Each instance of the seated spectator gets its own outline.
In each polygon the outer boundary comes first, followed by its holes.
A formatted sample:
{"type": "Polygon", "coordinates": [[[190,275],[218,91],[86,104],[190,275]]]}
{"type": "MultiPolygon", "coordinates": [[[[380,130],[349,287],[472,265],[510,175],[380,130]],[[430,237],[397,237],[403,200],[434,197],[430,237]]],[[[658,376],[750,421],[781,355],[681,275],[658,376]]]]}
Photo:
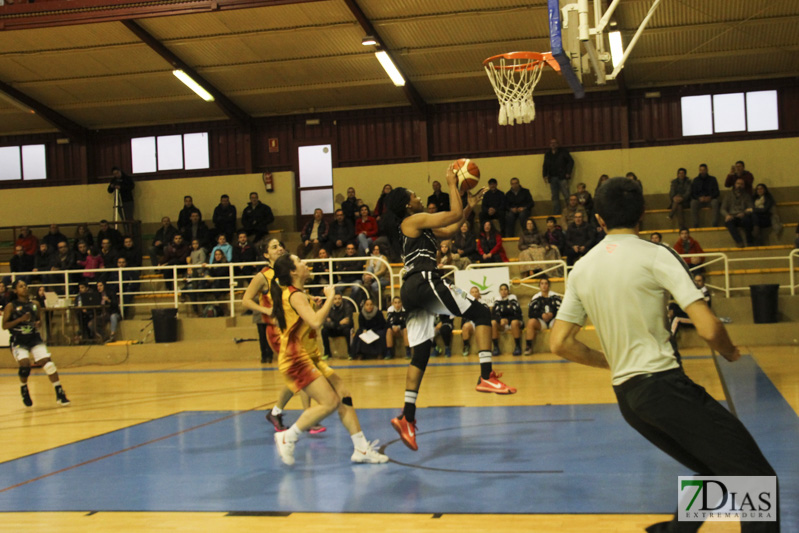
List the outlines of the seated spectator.
{"type": "Polygon", "coordinates": [[[495,229],[490,220],[483,221],[483,230],[477,243],[477,250],[480,255],[480,263],[492,263],[509,262],[502,244],[502,236],[495,229]]]}
{"type": "Polygon", "coordinates": [[[577,194],[571,194],[568,199],[568,203],[561,213],[561,226],[567,228],[574,222],[574,218],[577,213],[582,213],[583,221],[588,223],[588,216],[584,207],[579,204],[577,194]]]}
{"type": "Polygon", "coordinates": [[[220,202],[214,210],[212,218],[215,236],[224,234],[228,242],[231,242],[236,232],[237,208],[231,204],[227,193],[220,196],[220,202]]]}
{"type": "Polygon", "coordinates": [[[743,161],[738,161],[733,165],[731,167],[731,171],[727,176],[725,182],[725,187],[730,188],[735,188],[735,182],[739,179],[744,179],[744,191],[751,196],[753,195],[754,178],[751,172],[745,169],[745,165],[743,161]]]}
{"type": "Polygon", "coordinates": [[[333,296],[333,303],[329,313],[323,322],[321,330],[324,349],[324,354],[323,359],[329,358],[332,354],[330,347],[330,337],[344,337],[347,345],[348,355],[348,359],[353,359],[353,354],[350,350],[352,341],[353,319],[353,310],[351,304],[343,299],[340,293],[333,296]]]}
{"type": "Polygon", "coordinates": [[[590,220],[593,213],[593,200],[591,194],[587,191],[585,183],[578,183],[576,195],[578,200],[578,204],[583,207],[587,214],[590,220]]]}
{"type": "Polygon", "coordinates": [[[505,227],[505,206],[506,198],[505,193],[497,188],[497,179],[491,178],[488,182],[489,189],[483,195],[480,218],[481,224],[486,221],[497,220],[500,226],[500,230],[504,235],[505,227]]]}
{"type": "Polygon", "coordinates": [[[528,308],[528,319],[526,335],[526,348],[524,354],[529,355],[533,353],[534,349],[534,341],[538,333],[551,328],[560,306],[562,302],[562,296],[554,291],[550,291],[550,280],[546,277],[542,277],[539,282],[539,287],[540,291],[530,300],[528,308]]]}
{"type": "MultiPolygon", "coordinates": [[[[44,341],[48,343],[51,338],[51,322],[49,313],[45,312],[47,308],[46,301],[46,288],[43,286],[39,286],[33,299],[40,306],[42,318],[42,323],[44,327],[44,341]]],[[[5,306],[0,306],[1,310],[5,306]]]]}
{"type": "Polygon", "coordinates": [[[149,250],[151,265],[156,266],[160,263],[161,259],[164,254],[164,247],[173,241],[175,235],[180,232],[171,223],[170,218],[165,216],[161,220],[161,226],[156,232],[149,250]]]}
{"type": "Polygon", "coordinates": [[[242,226],[247,232],[248,237],[252,243],[258,244],[259,240],[268,234],[269,230],[269,225],[274,222],[274,215],[270,206],[261,202],[256,192],[250,192],[250,202],[243,212],[241,220],[242,226]]]}
{"type": "Polygon", "coordinates": [[[433,181],[432,186],[433,190],[433,194],[428,197],[427,201],[427,205],[434,204],[436,207],[436,212],[450,211],[450,202],[449,193],[442,192],[440,181],[433,181]]]}
{"type": "Polygon", "coordinates": [[[348,244],[355,242],[355,238],[354,221],[350,221],[346,216],[344,210],[340,209],[335,212],[334,220],[330,225],[327,247],[328,254],[334,256],[339,256],[343,254],[348,244]]]}
{"type": "Polygon", "coordinates": [[[75,254],[76,262],[80,266],[82,261],[84,261],[88,254],[88,248],[85,242],[79,241],[76,248],[75,254]]]}
{"type": "Polygon", "coordinates": [[[607,174],[602,174],[599,178],[596,186],[594,195],[595,197],[597,193],[602,184],[610,178],[607,174]]]}
{"type": "Polygon", "coordinates": [[[187,282],[184,288],[189,299],[194,303],[192,307],[196,315],[201,316],[203,311],[196,302],[205,300],[204,293],[195,291],[201,291],[207,288],[208,284],[206,278],[206,266],[208,262],[208,254],[197,239],[194,239],[191,244],[191,250],[186,262],[193,267],[186,270],[187,282]]]}
{"type": "MultiPolygon", "coordinates": [[[[116,250],[112,248],[111,242],[108,238],[104,238],[101,242],[101,247],[99,253],[100,257],[102,258],[103,264],[108,266],[105,268],[113,268],[117,264],[117,260],[120,255],[116,250]]],[[[100,277],[105,281],[107,278],[106,274],[100,277]]]]}
{"type": "Polygon", "coordinates": [[[301,233],[301,242],[298,246],[297,251],[297,255],[302,259],[309,257],[317,257],[319,249],[326,246],[329,235],[330,228],[328,223],[323,217],[323,209],[316,208],[312,219],[305,224],[301,233]]]}
{"type": "Polygon", "coordinates": [[[471,262],[480,262],[480,255],[477,250],[477,244],[475,235],[472,232],[469,223],[465,221],[460,227],[458,232],[454,236],[452,240],[452,246],[454,251],[456,251],[460,258],[467,258],[471,262]]]}
{"type": "Polygon", "coordinates": [[[572,266],[577,260],[585,255],[592,248],[596,241],[595,230],[588,224],[584,220],[584,214],[578,211],[575,215],[574,222],[570,225],[565,234],[566,250],[567,263],[572,266]]]}
{"type": "Polygon", "coordinates": [[[100,305],[102,306],[100,318],[103,325],[99,329],[103,331],[106,324],[110,325],[110,334],[108,338],[109,343],[116,340],[119,323],[122,319],[118,301],[115,295],[106,290],[104,282],[98,280],[97,285],[97,292],[100,297],[100,305]]]}
{"type": "MultiPolygon", "coordinates": [[[[676,336],[678,331],[681,326],[694,327],[693,323],[690,319],[685,311],[681,309],[677,303],[672,301],[668,306],[668,316],[670,323],[670,330],[671,336],[670,341],[676,349],[676,336]]],[[[710,306],[712,305],[712,295],[705,283],[705,277],[698,273],[693,276],[695,286],[702,292],[704,301],[710,306]]]]}
{"type": "MultiPolygon", "coordinates": [[[[92,247],[89,247],[84,258],[77,260],[77,264],[84,269],[82,274],[83,278],[87,283],[94,284],[98,278],[100,280],[100,275],[93,271],[105,268],[105,265],[102,257],[98,254],[96,249],[92,247]]],[[[83,243],[81,248],[85,248],[85,243],[83,243]]]]}
{"type": "MultiPolygon", "coordinates": [[[[702,254],[704,251],[699,243],[690,235],[690,230],[686,227],[680,228],[680,238],[675,244],[673,248],[679,255],[692,254],[702,254]]],[[[690,267],[698,266],[705,262],[706,257],[692,257],[688,258],[683,258],[690,267]]]]}
{"type": "MultiPolygon", "coordinates": [[[[10,271],[13,273],[28,273],[34,271],[35,256],[26,254],[23,245],[17,244],[14,249],[14,254],[10,260],[10,271]]],[[[29,273],[22,276],[16,276],[15,279],[22,279],[26,284],[30,283],[31,276],[29,273]]]]}
{"type": "Polygon", "coordinates": [[[633,172],[629,172],[624,176],[632,181],[636,181],[641,187],[643,189],[642,185],[636,174],[633,172]]]}
{"type": "Polygon", "coordinates": [[[74,239],[73,240],[73,250],[77,251],[78,243],[83,240],[86,244],[87,248],[94,247],[94,238],[90,231],[87,223],[83,223],[76,226],[74,239]]]}
{"type": "MultiPolygon", "coordinates": [[[[39,243],[37,252],[34,256],[33,272],[46,272],[52,270],[56,263],[55,257],[55,253],[51,251],[46,243],[39,243]]],[[[48,285],[54,282],[52,277],[45,274],[43,274],[38,277],[40,282],[48,285]]]]}
{"type": "Polygon", "coordinates": [[[43,237],[40,242],[46,243],[51,250],[58,250],[58,244],[61,242],[68,242],[67,237],[60,232],[58,224],[51,224],[49,230],[48,234],[43,237]]]}
{"type": "Polygon", "coordinates": [[[381,248],[377,245],[373,245],[372,252],[366,263],[366,273],[363,274],[363,285],[371,296],[371,299],[377,302],[381,301],[381,295],[388,294],[388,290],[391,282],[390,278],[391,274],[389,269],[387,257],[381,253],[381,248]]]}
{"type": "MultiPolygon", "coordinates": [[[[537,226],[533,218],[528,218],[525,222],[525,226],[518,243],[519,252],[519,262],[540,261],[545,261],[546,249],[550,247],[544,240],[544,238],[538,233],[537,226]]],[[[541,271],[540,267],[531,267],[527,266],[522,268],[521,277],[526,277],[530,275],[535,271],[541,271]]]]}
{"type": "Polygon", "coordinates": [[[225,258],[226,262],[232,262],[233,258],[233,247],[227,242],[227,238],[225,234],[221,233],[217,236],[217,243],[211,251],[210,253],[211,261],[209,262],[213,263],[214,254],[218,249],[222,252],[225,258]]]}
{"type": "Polygon", "coordinates": [[[736,180],[732,191],[728,192],[723,199],[721,207],[721,213],[724,218],[727,229],[738,247],[750,246],[754,245],[753,229],[754,225],[753,214],[753,201],[751,195],[746,192],[745,187],[745,182],[742,177],[736,180]],[[741,237],[739,230],[742,227],[745,231],[746,243],[741,237]]]}
{"type": "Polygon", "coordinates": [[[368,255],[378,235],[378,225],[376,219],[370,215],[368,206],[363,205],[360,209],[360,217],[356,220],[355,227],[355,233],[359,247],[358,251],[363,255],[368,255]]]}
{"type": "MultiPolygon", "coordinates": [[[[15,242],[15,246],[19,245],[22,246],[26,254],[33,255],[39,250],[39,240],[30,230],[26,225],[19,228],[19,233],[16,238],[15,242]]],[[[48,249],[54,250],[53,246],[48,249]]]]}
{"type": "MultiPolygon", "coordinates": [[[[119,253],[119,257],[125,257],[126,261],[128,267],[141,267],[143,262],[142,254],[136,247],[133,238],[126,234],[123,238],[123,247],[119,253]]],[[[139,279],[141,275],[141,271],[135,270],[132,273],[135,279],[139,279]]]]}
{"type": "Polygon", "coordinates": [[[189,217],[189,223],[183,233],[183,239],[187,244],[196,239],[199,241],[201,246],[207,250],[211,249],[211,232],[204,221],[202,221],[199,211],[193,211],[189,217]]]}
{"type": "Polygon", "coordinates": [[[109,239],[112,248],[116,251],[122,248],[123,242],[122,234],[115,228],[110,226],[107,220],[100,220],[100,228],[97,234],[97,242],[102,243],[103,239],[109,239]]]}
{"type": "Polygon", "coordinates": [[[679,168],[677,172],[677,177],[671,181],[669,194],[670,202],[668,220],[676,218],[679,226],[683,228],[686,224],[684,210],[690,207],[691,195],[691,188],[692,184],[691,179],[687,177],[687,171],[683,168],[679,168]]]}
{"type": "MultiPolygon", "coordinates": [[[[358,202],[355,189],[352,187],[347,188],[347,197],[341,204],[341,210],[345,219],[350,221],[350,222],[354,228],[355,221],[360,211],[360,206],[358,202]]],[[[343,246],[339,246],[339,248],[343,248],[343,246]]]]}
{"type": "Polygon", "coordinates": [[[765,229],[772,227],[774,221],[778,223],[781,230],[781,224],[774,208],[776,203],[773,197],[765,184],[761,183],[755,187],[755,194],[753,198],[753,219],[754,225],[758,233],[758,240],[761,245],[765,244],[765,229]]]}
{"type": "Polygon", "coordinates": [[[187,194],[184,198],[184,206],[179,213],[177,224],[177,231],[184,235],[191,222],[190,215],[195,212],[200,215],[200,220],[202,220],[202,213],[193,203],[193,198],[187,194]]]}
{"type": "Polygon", "coordinates": [[[222,251],[217,249],[212,257],[213,263],[207,263],[202,265],[206,272],[206,287],[214,291],[210,293],[202,293],[205,295],[210,295],[210,300],[219,300],[220,304],[207,304],[203,309],[203,317],[214,317],[221,316],[225,313],[226,305],[222,305],[221,302],[227,301],[230,289],[229,272],[228,263],[222,251]]]}
{"type": "MultiPolygon", "coordinates": [[[[307,286],[309,294],[316,296],[323,296],[323,287],[329,284],[333,284],[329,276],[330,268],[330,263],[327,261],[320,261],[318,262],[314,262],[312,268],[312,282],[306,285],[307,286]],[[315,285],[320,285],[317,287],[308,287],[311,283],[315,285]]],[[[321,248],[318,253],[317,258],[320,259],[329,259],[330,256],[325,248],[321,248]]]]}
{"type": "Polygon", "coordinates": [[[704,163],[699,165],[699,175],[693,179],[691,190],[691,206],[693,227],[697,228],[700,227],[699,220],[699,211],[700,207],[710,207],[712,212],[712,220],[711,227],[716,227],[720,225],[720,196],[718,184],[716,177],[708,174],[708,166],[704,163]]]}
{"type": "Polygon", "coordinates": [[[427,213],[432,214],[438,212],[438,209],[436,204],[432,202],[428,204],[427,209],[427,213]]]}
{"type": "MultiPolygon", "coordinates": [[[[173,242],[165,247],[163,259],[159,266],[185,265],[190,253],[190,249],[189,244],[185,243],[181,234],[176,234],[173,239],[173,242]]],[[[173,290],[174,286],[170,280],[173,276],[171,271],[164,271],[163,273],[166,280],[165,284],[168,290],[173,290]]],[[[181,275],[182,271],[176,274],[181,275]]]]}
{"type": "MultiPolygon", "coordinates": [[[[376,203],[372,216],[377,220],[379,220],[385,208],[384,203],[387,196],[394,188],[389,183],[385,184],[379,197],[376,203]]],[[[359,209],[358,214],[362,213],[359,205],[359,209]]]]}
{"type": "MultiPolygon", "coordinates": [[[[237,240],[232,251],[232,262],[237,263],[248,263],[256,261],[256,251],[249,243],[247,234],[245,230],[240,230],[237,235],[237,240]]],[[[254,275],[257,267],[250,265],[238,267],[234,270],[236,276],[241,276],[248,277],[254,275]]]]}
{"type": "Polygon", "coordinates": [[[438,268],[443,268],[449,266],[453,266],[462,270],[466,268],[472,261],[467,257],[462,257],[457,253],[453,253],[451,247],[451,241],[447,239],[443,239],[440,244],[436,259],[438,268]]]}
{"type": "Polygon", "coordinates": [[[799,248],[799,225],[798,223],[795,232],[795,248],[799,248]]]}
{"type": "Polygon", "coordinates": [[[392,305],[388,309],[386,315],[387,327],[386,336],[386,351],[384,359],[392,359],[394,356],[394,347],[397,339],[401,337],[404,339],[404,343],[406,350],[405,359],[411,359],[411,351],[409,346],[406,325],[406,312],[403,307],[400,296],[393,297],[392,305]]]}
{"type": "Polygon", "coordinates": [[[350,354],[354,357],[360,359],[370,359],[382,357],[386,354],[386,335],[387,323],[384,315],[375,305],[373,299],[369,298],[364,301],[359,315],[358,324],[358,330],[354,333],[350,354]],[[377,335],[378,339],[368,343],[359,337],[370,330],[377,335]]]}
{"type": "Polygon", "coordinates": [[[442,353],[442,349],[438,344],[436,339],[440,339],[444,347],[443,352],[447,358],[451,357],[451,346],[453,335],[454,325],[452,316],[445,314],[440,314],[435,317],[433,346],[431,356],[438,356],[442,353]]]}
{"type": "Polygon", "coordinates": [[[78,284],[78,293],[75,298],[74,305],[77,309],[76,315],[79,326],[80,341],[92,342],[96,339],[101,339],[99,324],[99,318],[101,314],[99,294],[92,289],[86,280],[81,280],[78,284]]]}
{"type": "MultiPolygon", "coordinates": [[[[74,252],[70,249],[66,240],[57,242],[57,251],[51,271],[68,271],[77,269],[77,260],[74,252]]],[[[53,282],[57,284],[56,292],[63,295],[63,289],[65,281],[65,277],[61,275],[59,276],[53,276],[53,282]]],[[[80,275],[71,274],[66,277],[66,281],[70,283],[76,283],[80,277],[80,275]]]]}
{"type": "MultiPolygon", "coordinates": [[[[350,296],[359,307],[368,295],[362,284],[364,267],[364,260],[353,260],[349,261],[343,261],[335,263],[335,271],[340,273],[337,277],[335,288],[336,294],[342,294],[349,288],[351,288],[350,296]]],[[[346,249],[344,258],[357,258],[358,256],[354,244],[349,244],[346,249]]]]}
{"type": "Polygon", "coordinates": [[[514,357],[522,355],[521,346],[522,314],[517,297],[509,292],[509,285],[502,283],[499,288],[500,296],[494,303],[492,310],[492,330],[493,356],[500,355],[499,340],[499,335],[501,331],[506,331],[510,328],[515,344],[513,352],[514,357]]]}
{"type": "Polygon", "coordinates": [[[545,242],[549,244],[552,247],[557,249],[562,257],[566,248],[565,240],[565,236],[561,226],[557,224],[556,217],[551,216],[546,219],[546,229],[543,236],[545,242]]]}
{"type": "Polygon", "coordinates": [[[656,244],[664,244],[662,241],[662,234],[658,232],[653,232],[650,236],[650,242],[652,242],[656,244]]]}
{"type": "MultiPolygon", "coordinates": [[[[470,340],[476,331],[474,322],[469,320],[464,320],[461,324],[463,347],[462,353],[463,357],[468,357],[471,351],[470,344],[470,340]]],[[[481,294],[479,290],[476,286],[472,286],[469,290],[469,294],[474,300],[479,302],[481,299],[481,294]]]]}
{"type": "Polygon", "coordinates": [[[515,177],[510,179],[510,189],[505,196],[505,220],[504,229],[501,234],[507,237],[513,237],[515,234],[515,226],[517,221],[523,224],[530,216],[535,203],[529,190],[521,186],[518,178],[515,177]]]}
{"type": "Polygon", "coordinates": [[[5,309],[6,305],[11,302],[12,298],[12,294],[4,280],[0,280],[0,308],[5,309]]]}

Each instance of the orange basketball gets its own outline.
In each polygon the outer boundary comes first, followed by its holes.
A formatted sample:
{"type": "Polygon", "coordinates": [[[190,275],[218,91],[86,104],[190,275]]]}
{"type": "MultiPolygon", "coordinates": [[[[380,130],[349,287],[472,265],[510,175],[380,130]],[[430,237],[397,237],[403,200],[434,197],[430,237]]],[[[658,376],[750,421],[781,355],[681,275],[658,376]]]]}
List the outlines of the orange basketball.
{"type": "Polygon", "coordinates": [[[453,163],[453,169],[455,172],[458,179],[458,186],[461,194],[473,188],[479,183],[480,175],[479,167],[470,159],[461,158],[453,163]]]}

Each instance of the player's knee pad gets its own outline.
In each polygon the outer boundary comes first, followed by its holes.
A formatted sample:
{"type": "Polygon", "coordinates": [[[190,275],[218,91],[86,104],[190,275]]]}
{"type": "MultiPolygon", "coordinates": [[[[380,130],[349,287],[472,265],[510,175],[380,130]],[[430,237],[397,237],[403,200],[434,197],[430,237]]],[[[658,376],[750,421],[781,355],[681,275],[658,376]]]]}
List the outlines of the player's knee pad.
{"type": "Polygon", "coordinates": [[[413,353],[410,364],[418,368],[424,373],[429,359],[432,346],[432,340],[428,340],[412,348],[413,353]]]}
{"type": "Polygon", "coordinates": [[[475,301],[463,315],[463,319],[473,321],[476,326],[492,326],[492,319],[491,312],[488,307],[476,301],[475,301]]]}
{"type": "Polygon", "coordinates": [[[31,368],[28,366],[20,366],[18,370],[18,374],[20,378],[28,378],[31,372],[31,368]]]}
{"type": "Polygon", "coordinates": [[[346,396],[341,399],[341,403],[348,406],[352,407],[353,406],[353,402],[351,397],[350,396],[346,396]]]}
{"type": "Polygon", "coordinates": [[[44,370],[47,375],[52,375],[56,373],[57,372],[57,368],[55,364],[51,361],[48,361],[43,367],[44,370]]]}

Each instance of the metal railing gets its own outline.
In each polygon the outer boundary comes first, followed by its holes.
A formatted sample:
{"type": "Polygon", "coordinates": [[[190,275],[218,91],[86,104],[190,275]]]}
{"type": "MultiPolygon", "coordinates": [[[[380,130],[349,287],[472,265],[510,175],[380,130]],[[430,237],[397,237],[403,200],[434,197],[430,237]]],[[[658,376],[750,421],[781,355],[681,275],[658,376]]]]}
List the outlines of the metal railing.
{"type": "Polygon", "coordinates": [[[689,268],[692,273],[705,269],[710,265],[721,262],[724,270],[724,285],[722,286],[707,284],[708,287],[723,291],[726,298],[729,298],[731,289],[730,284],[729,259],[725,253],[718,252],[696,253],[694,254],[684,254],[680,256],[684,259],[689,260],[694,257],[707,258],[713,258],[698,265],[690,265],[690,261],[686,261],[689,265],[689,268]]]}
{"type": "Polygon", "coordinates": [[[792,296],[796,294],[796,288],[797,286],[795,272],[796,269],[795,264],[795,259],[799,257],[799,247],[790,252],[789,257],[789,269],[790,289],[790,293],[792,296]]]}

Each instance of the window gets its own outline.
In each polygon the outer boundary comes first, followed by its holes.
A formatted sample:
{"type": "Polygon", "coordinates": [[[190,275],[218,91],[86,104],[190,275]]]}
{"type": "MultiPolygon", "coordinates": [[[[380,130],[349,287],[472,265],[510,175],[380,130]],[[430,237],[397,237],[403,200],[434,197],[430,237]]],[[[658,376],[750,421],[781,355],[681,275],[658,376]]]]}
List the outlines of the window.
{"type": "Polygon", "coordinates": [[[681,108],[683,136],[708,135],[715,133],[746,131],[772,131],[778,129],[778,115],[777,94],[775,90],[738,93],[693,96],[681,98],[681,108]]]}
{"type": "Polygon", "coordinates": [[[206,169],[210,167],[209,156],[208,132],[190,134],[135,138],[131,139],[132,169],[133,174],[152,173],[156,171],[206,169]]]}
{"type": "Polygon", "coordinates": [[[313,214],[316,208],[320,208],[326,213],[334,212],[332,168],[332,145],[327,143],[322,145],[304,146],[298,147],[300,210],[301,215],[308,215],[313,214]]]}
{"type": "Polygon", "coordinates": [[[46,163],[45,145],[27,145],[25,146],[12,146],[0,147],[0,181],[12,181],[19,180],[26,181],[43,180],[47,178],[46,163]]]}

